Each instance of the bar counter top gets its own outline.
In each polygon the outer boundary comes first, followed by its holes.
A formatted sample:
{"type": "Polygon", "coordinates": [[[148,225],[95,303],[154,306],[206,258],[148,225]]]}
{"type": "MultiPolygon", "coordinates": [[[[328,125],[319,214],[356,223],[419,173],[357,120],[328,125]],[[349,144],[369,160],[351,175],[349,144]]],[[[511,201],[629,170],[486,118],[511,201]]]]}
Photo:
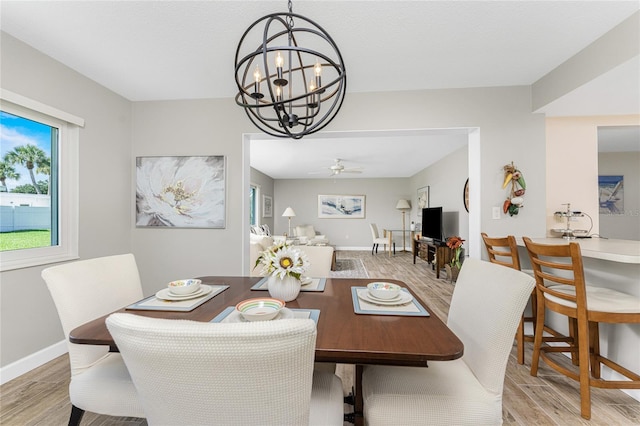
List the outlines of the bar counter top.
{"type": "MultiPolygon", "coordinates": [[[[530,237],[534,242],[544,244],[567,244],[570,242],[577,242],[580,246],[583,257],[606,260],[621,263],[640,264],[640,241],[630,240],[596,238],[578,238],[570,240],[559,238],[552,238],[548,237],[538,238],[530,237]]],[[[524,247],[524,242],[521,236],[516,238],[518,245],[524,247]]]]}

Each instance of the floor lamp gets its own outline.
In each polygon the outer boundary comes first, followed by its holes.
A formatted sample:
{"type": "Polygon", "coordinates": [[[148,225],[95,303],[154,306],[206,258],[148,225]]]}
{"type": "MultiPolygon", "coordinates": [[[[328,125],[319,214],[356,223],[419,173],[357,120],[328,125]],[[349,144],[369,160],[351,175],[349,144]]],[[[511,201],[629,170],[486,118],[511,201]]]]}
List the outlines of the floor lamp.
{"type": "Polygon", "coordinates": [[[290,207],[287,207],[281,216],[289,218],[288,219],[288,232],[287,237],[291,237],[291,217],[295,217],[296,215],[295,211],[290,207]]]}
{"type": "Polygon", "coordinates": [[[411,206],[408,200],[404,199],[401,199],[397,202],[396,209],[401,210],[402,214],[402,221],[403,243],[403,251],[406,251],[406,245],[405,222],[405,217],[406,211],[411,209],[411,206]]]}

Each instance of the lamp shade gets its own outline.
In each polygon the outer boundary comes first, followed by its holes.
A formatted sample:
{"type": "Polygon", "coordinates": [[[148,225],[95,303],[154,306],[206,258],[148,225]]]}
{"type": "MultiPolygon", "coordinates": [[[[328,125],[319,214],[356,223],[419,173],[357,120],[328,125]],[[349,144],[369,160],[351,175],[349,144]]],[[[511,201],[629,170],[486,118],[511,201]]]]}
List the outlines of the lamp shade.
{"type": "Polygon", "coordinates": [[[287,207],[283,213],[282,216],[285,217],[294,217],[297,215],[291,207],[287,207]]]}
{"type": "Polygon", "coordinates": [[[411,206],[408,200],[402,199],[401,199],[397,202],[396,209],[402,210],[407,209],[411,209],[411,206]]]}

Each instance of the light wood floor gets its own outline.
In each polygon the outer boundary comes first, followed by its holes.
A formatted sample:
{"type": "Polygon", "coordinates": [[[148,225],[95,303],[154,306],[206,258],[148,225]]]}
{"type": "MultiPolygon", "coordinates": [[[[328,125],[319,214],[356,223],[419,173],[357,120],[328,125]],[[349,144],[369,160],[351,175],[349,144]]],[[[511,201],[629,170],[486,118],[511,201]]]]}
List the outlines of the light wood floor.
{"type": "MultiPolygon", "coordinates": [[[[506,425],[640,425],[640,403],[618,390],[592,389],[592,418],[589,422],[581,418],[579,412],[580,405],[578,387],[575,382],[558,374],[541,363],[541,368],[537,377],[530,376],[531,344],[527,344],[526,365],[517,365],[515,354],[515,344],[508,364],[503,397],[503,420],[506,425]]],[[[68,397],[69,369],[67,355],[58,358],[0,387],[0,424],[9,426],[38,425],[66,425],[70,412],[70,403],[68,397]]],[[[443,276],[438,280],[425,262],[419,259],[413,266],[411,253],[398,253],[391,258],[381,252],[374,256],[369,252],[338,252],[338,258],[361,258],[371,278],[391,278],[404,281],[414,289],[429,306],[432,314],[437,314],[442,320],[446,319],[453,287],[443,276]]],[[[125,418],[115,418],[86,412],[81,425],[101,426],[112,425],[146,425],[145,419],[125,418]]],[[[343,378],[345,389],[351,389],[352,370],[350,366],[339,366],[338,372],[343,378]]]]}

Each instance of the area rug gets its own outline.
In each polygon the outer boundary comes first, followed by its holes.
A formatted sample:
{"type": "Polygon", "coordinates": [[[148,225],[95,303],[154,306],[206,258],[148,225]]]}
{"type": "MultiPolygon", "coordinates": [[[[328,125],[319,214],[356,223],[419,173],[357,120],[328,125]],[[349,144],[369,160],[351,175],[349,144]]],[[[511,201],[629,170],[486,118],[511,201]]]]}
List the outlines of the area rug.
{"type": "Polygon", "coordinates": [[[368,274],[361,259],[354,259],[345,258],[341,259],[336,259],[336,270],[330,272],[330,277],[335,278],[369,278],[368,274]]]}

